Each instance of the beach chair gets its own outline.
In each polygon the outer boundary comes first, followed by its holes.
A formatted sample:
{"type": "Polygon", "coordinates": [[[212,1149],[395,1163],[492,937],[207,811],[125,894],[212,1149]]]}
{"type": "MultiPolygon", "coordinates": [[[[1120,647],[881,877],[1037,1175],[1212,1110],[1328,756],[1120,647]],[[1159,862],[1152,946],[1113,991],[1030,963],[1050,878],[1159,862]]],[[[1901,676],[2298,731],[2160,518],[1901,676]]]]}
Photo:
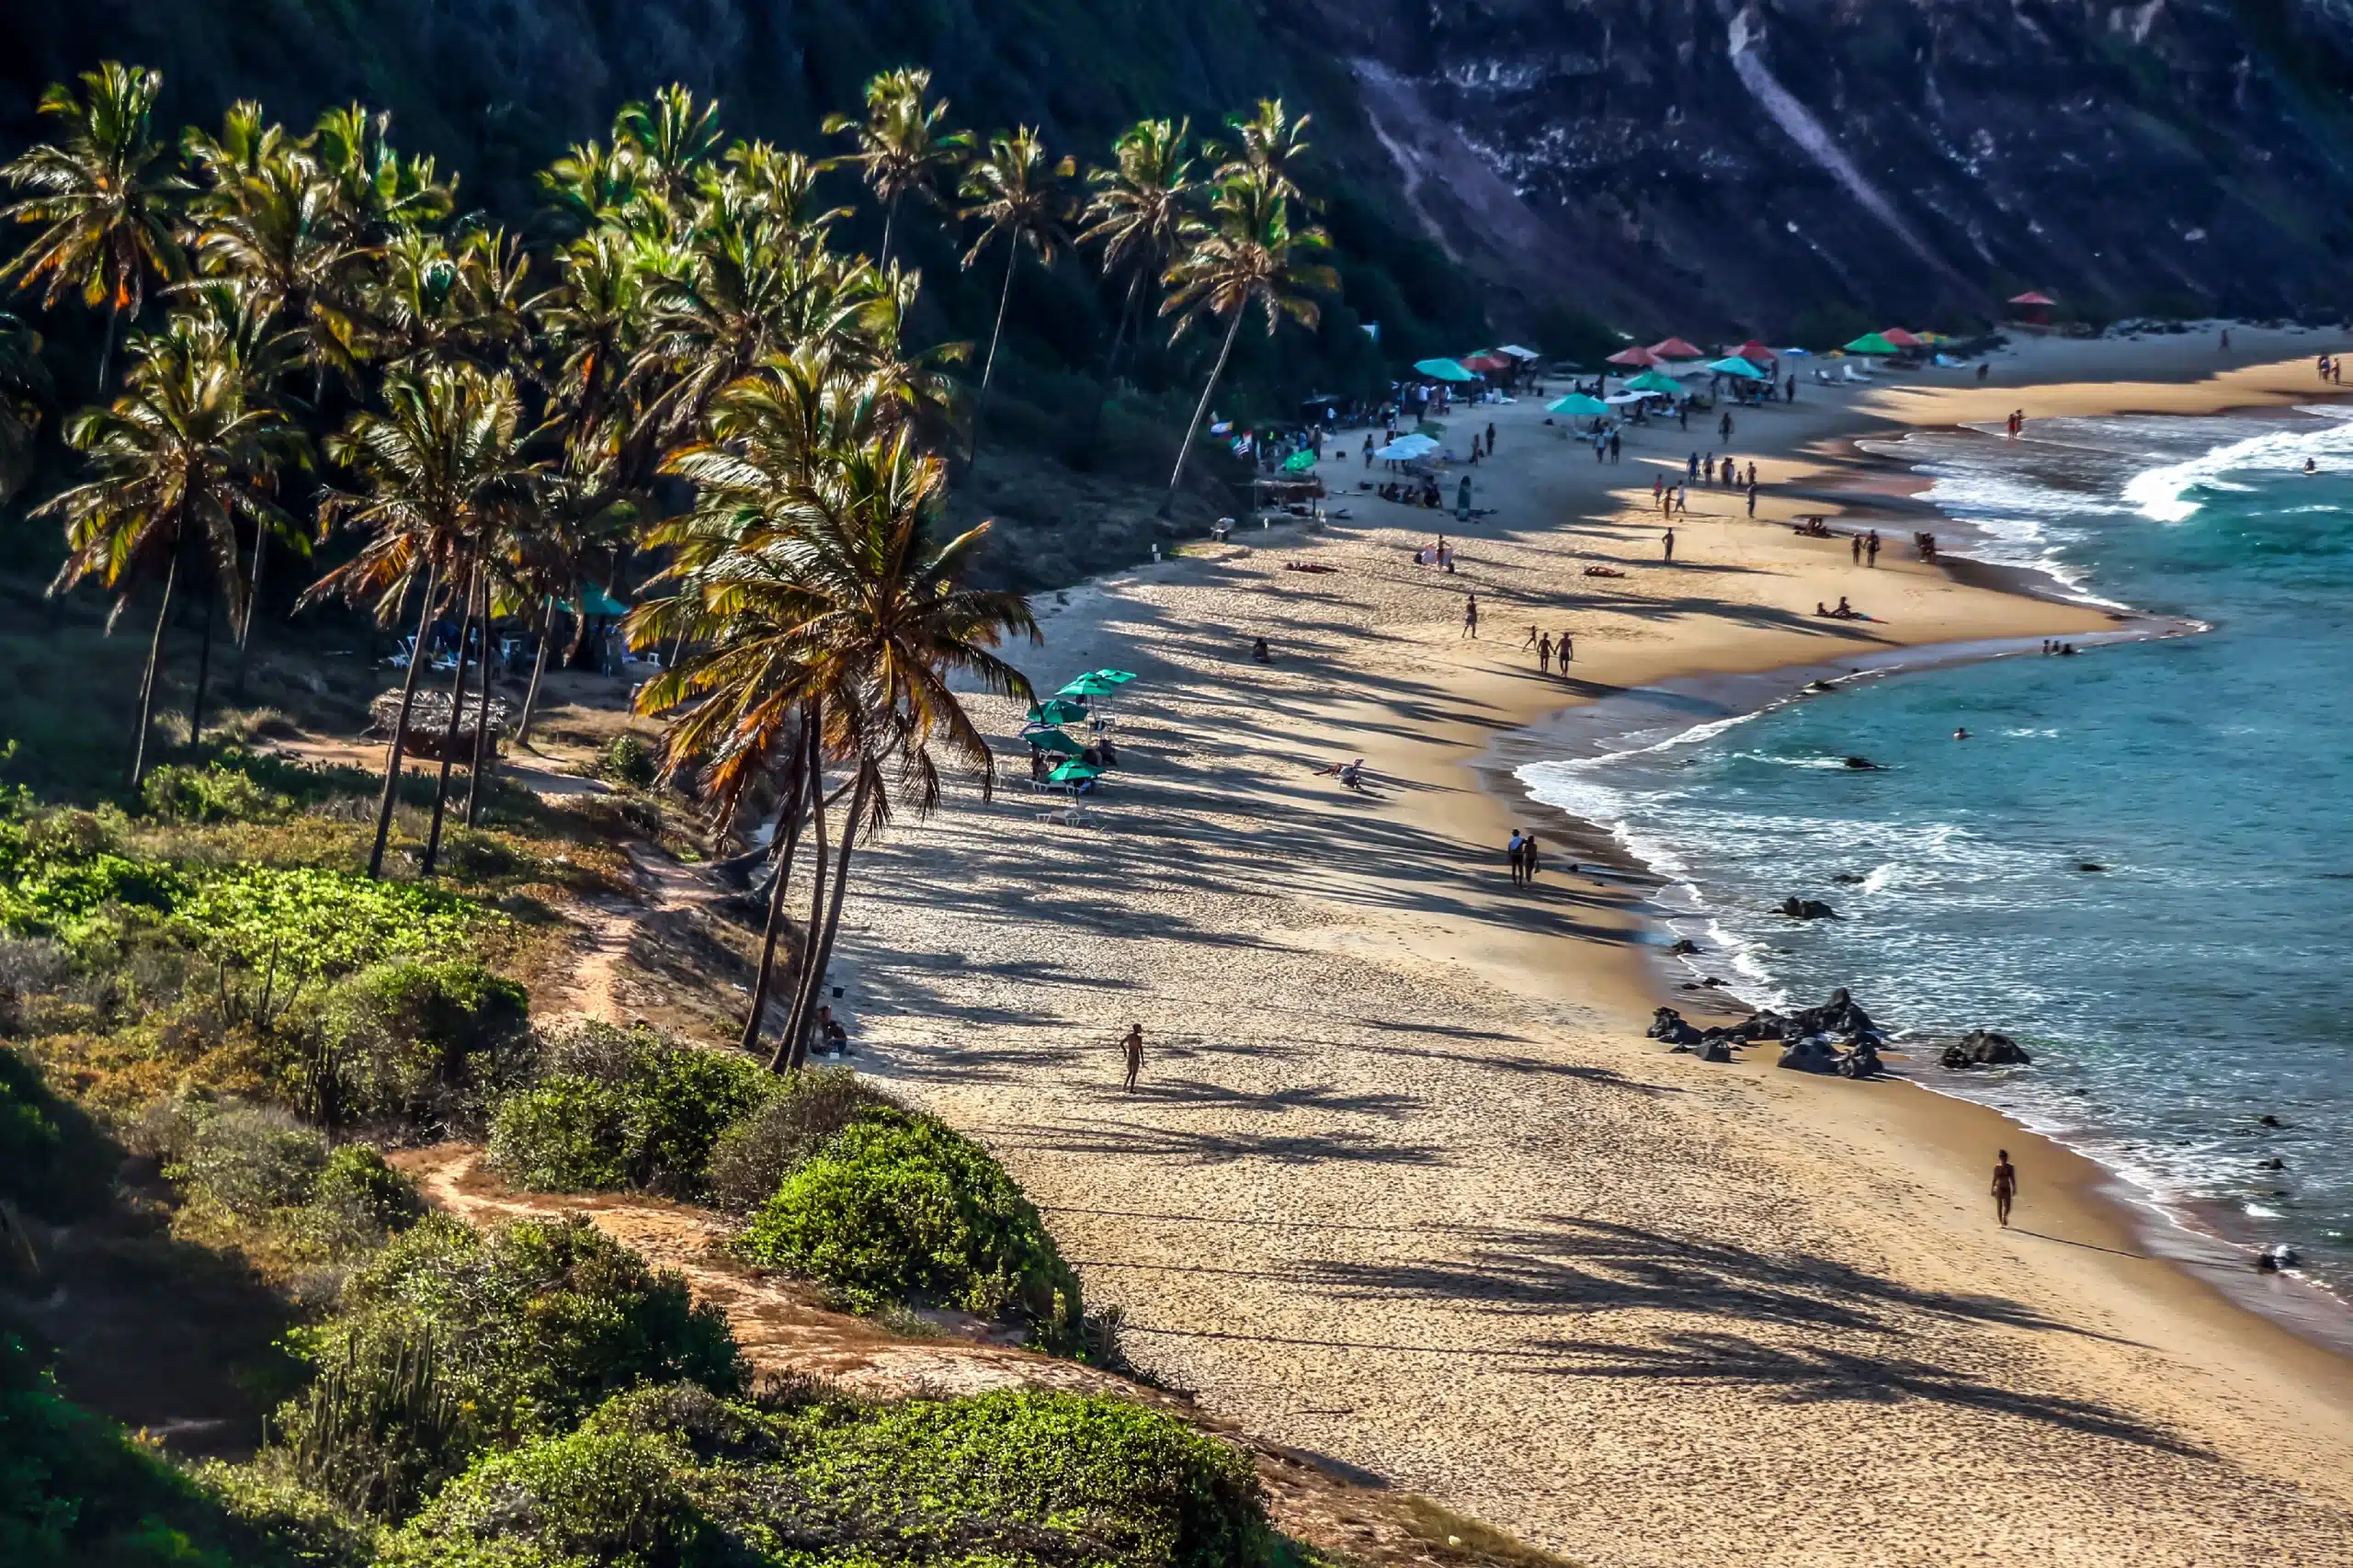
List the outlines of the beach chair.
{"type": "Polygon", "coordinates": [[[1868,371],[1861,370],[1854,364],[1850,362],[1843,366],[1843,378],[1847,382],[1855,383],[1866,382],[1872,379],[1868,371]]]}
{"type": "Polygon", "coordinates": [[[415,638],[412,635],[399,639],[396,650],[386,661],[391,667],[397,669],[405,669],[413,660],[415,638]]]}

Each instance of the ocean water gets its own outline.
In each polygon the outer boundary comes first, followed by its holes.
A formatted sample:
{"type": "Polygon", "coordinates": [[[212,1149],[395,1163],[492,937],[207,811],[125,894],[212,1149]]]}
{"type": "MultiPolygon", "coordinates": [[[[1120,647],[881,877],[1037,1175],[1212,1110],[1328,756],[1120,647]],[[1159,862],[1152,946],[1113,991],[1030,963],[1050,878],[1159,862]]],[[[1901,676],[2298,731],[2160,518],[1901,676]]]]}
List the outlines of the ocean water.
{"type": "Polygon", "coordinates": [[[2182,1222],[2243,1245],[2294,1244],[2314,1281],[2353,1293],[2353,421],[2317,408],[2247,417],[2134,416],[2034,422],[2018,442],[1992,431],[1919,432],[1880,449],[1933,476],[1947,551],[2043,569],[2081,597],[2192,619],[2200,633],[2101,646],[2070,658],[2023,655],[1842,680],[1831,694],[1780,700],[1746,718],[1658,711],[1586,754],[1518,768],[1537,797],[1604,825],[1668,880],[1674,927],[1708,950],[1690,963],[1755,1004],[1813,1003],[1840,983],[1893,1028],[1926,1046],[1980,1026],[2014,1035],[2035,1054],[2033,1067],[1962,1074],[1923,1066],[1929,1085],[1988,1102],[2102,1160],[2182,1222]],[[1799,926],[1770,912],[1790,893],[1828,900],[1844,918],[1799,926]],[[1867,756],[1884,771],[1848,770],[1847,756],[1867,756]]]}

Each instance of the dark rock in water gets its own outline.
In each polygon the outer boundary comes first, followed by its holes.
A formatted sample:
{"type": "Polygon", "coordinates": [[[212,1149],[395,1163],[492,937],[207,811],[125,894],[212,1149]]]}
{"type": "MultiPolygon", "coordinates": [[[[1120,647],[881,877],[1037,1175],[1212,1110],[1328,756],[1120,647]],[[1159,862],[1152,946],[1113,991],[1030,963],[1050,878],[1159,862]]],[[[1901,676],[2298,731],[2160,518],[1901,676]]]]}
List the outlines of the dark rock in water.
{"type": "Polygon", "coordinates": [[[2259,1254],[2256,1261],[2256,1267],[2261,1271],[2273,1272],[2296,1267],[2301,1261],[2301,1256],[2295,1248],[2285,1244],[2278,1244],[2259,1254]]]}
{"type": "Polygon", "coordinates": [[[1836,883],[1846,885],[1859,885],[1868,880],[1865,875],[1853,873],[1835,873],[1828,879],[1836,883]]]}
{"type": "Polygon", "coordinates": [[[1816,678],[1807,683],[1802,689],[1810,693],[1826,693],[1836,689],[1831,682],[1823,678],[1816,678]]]}
{"type": "Polygon", "coordinates": [[[1828,1074],[1839,1072],[1840,1054],[1828,1040],[1817,1035],[1800,1039],[1787,1047],[1777,1061],[1780,1068],[1828,1074]]]}
{"type": "Polygon", "coordinates": [[[1941,1064],[1948,1069],[1963,1070],[1980,1066],[2030,1065],[2031,1056],[2009,1037],[1992,1030],[1977,1029],[1945,1050],[1940,1059],[1941,1064]]]}
{"type": "Polygon", "coordinates": [[[1703,1062],[1718,1063],[1730,1063],[1733,1059],[1729,1046],[1721,1039],[1711,1039],[1694,1048],[1694,1051],[1703,1062]]]}
{"type": "Polygon", "coordinates": [[[2075,869],[2080,872],[2090,873],[2097,873],[2104,872],[2109,869],[2105,866],[2097,862],[2083,861],[2077,863],[2075,869]]]}
{"type": "Polygon", "coordinates": [[[1779,907],[1779,913],[1790,918],[1805,920],[1839,918],[1835,910],[1825,903],[1791,896],[1779,907]]]}
{"type": "Polygon", "coordinates": [[[1685,991],[1695,991],[1700,988],[1699,984],[1695,982],[1685,982],[1678,988],[1685,991]]]}
{"type": "Polygon", "coordinates": [[[1852,770],[1885,770],[1882,765],[1879,765],[1865,757],[1858,756],[1848,756],[1844,758],[1844,767],[1852,770]]]}
{"type": "Polygon", "coordinates": [[[2259,1125],[2270,1128],[2280,1128],[2285,1125],[2274,1115],[2268,1113],[2259,1118],[2259,1125]]]}
{"type": "Polygon", "coordinates": [[[1875,1076],[1882,1072],[1883,1068],[1873,1038],[1867,1037],[1858,1041],[1855,1046],[1839,1060],[1837,1070],[1841,1075],[1857,1079],[1875,1076]]]}
{"type": "Polygon", "coordinates": [[[1720,978],[1712,976],[1704,976],[1699,983],[1701,988],[1712,988],[1722,986],[1726,983],[1720,978]]]}
{"type": "Polygon", "coordinates": [[[2264,1164],[2262,1168],[2278,1171],[2284,1171],[2287,1167],[2283,1158],[2274,1157],[2264,1164]]]}
{"type": "Polygon", "coordinates": [[[1702,949],[1693,941],[1688,938],[1681,938],[1673,943],[1666,950],[1671,956],[1693,956],[1701,953],[1702,949]]]}
{"type": "Polygon", "coordinates": [[[1682,1017],[1677,1009],[1661,1006],[1654,1012],[1653,1024],[1645,1030],[1646,1037],[1661,1040],[1673,1045],[1687,1046],[1698,1043],[1704,1038],[1701,1032],[1682,1017]]]}

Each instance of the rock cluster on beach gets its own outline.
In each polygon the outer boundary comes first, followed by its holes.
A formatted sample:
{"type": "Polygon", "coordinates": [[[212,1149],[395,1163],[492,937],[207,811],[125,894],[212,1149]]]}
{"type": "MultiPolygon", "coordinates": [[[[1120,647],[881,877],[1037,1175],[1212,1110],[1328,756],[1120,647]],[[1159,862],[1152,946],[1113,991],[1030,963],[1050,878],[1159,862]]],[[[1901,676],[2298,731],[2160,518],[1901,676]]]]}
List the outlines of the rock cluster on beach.
{"type": "Polygon", "coordinates": [[[1733,1048],[1769,1040],[1784,1043],[1778,1065],[1797,1070],[1861,1078],[1882,1072],[1879,1052],[1885,1038],[1844,987],[1835,990],[1825,1004],[1785,1016],[1768,1009],[1731,1024],[1701,1030],[1669,1006],[1658,1006],[1645,1036],[1667,1042],[1677,1051],[1692,1052],[1710,1062],[1731,1062],[1733,1048]]]}
{"type": "Polygon", "coordinates": [[[1940,1065],[1950,1070],[1966,1070],[1982,1066],[2026,1065],[2031,1062],[2031,1056],[2010,1037],[1992,1030],[1981,1028],[1971,1032],[1941,1053],[1940,1065]]]}
{"type": "Polygon", "coordinates": [[[1785,900],[1779,907],[1779,913],[1790,918],[1803,920],[1834,919],[1839,918],[1834,908],[1824,902],[1802,898],[1794,895],[1785,900]]]}

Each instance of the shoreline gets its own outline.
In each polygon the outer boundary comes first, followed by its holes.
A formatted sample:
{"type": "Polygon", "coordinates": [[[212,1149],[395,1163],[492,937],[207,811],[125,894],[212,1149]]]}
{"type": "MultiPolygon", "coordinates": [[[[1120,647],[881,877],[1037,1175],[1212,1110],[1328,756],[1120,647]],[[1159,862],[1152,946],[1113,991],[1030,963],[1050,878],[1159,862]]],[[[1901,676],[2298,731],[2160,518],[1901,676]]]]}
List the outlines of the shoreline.
{"type": "MultiPolygon", "coordinates": [[[[2267,1274],[2253,1267],[2256,1249],[2189,1205],[2174,1203],[2055,1132],[2032,1127],[2017,1116],[1930,1078],[1930,1063],[1899,1038],[1890,1044],[1891,1079],[1995,1118],[2018,1150],[2064,1154],[2089,1165],[2098,1175],[2067,1183],[2082,1202],[2105,1208],[2138,1245],[2210,1288],[2236,1308],[2252,1312],[2331,1354],[2353,1358],[2353,1304],[2325,1283],[2300,1273],[2267,1274]]],[[[1708,987],[1702,956],[1669,955],[1674,921],[1694,917],[1659,903],[1655,897],[1682,881],[1643,859],[1608,827],[1540,798],[1518,772],[1530,764],[1603,756],[1618,749],[1606,743],[1650,733],[1657,713],[1606,711],[1616,699],[1562,710],[1495,740],[1471,764],[1483,789],[1515,815],[1529,817],[1547,829],[1546,841],[1573,848],[1569,874],[1597,863],[1627,889],[1643,889],[1637,907],[1651,940],[1640,954],[1657,1005],[1673,1007],[1703,1025],[1733,1019],[1759,1006],[1739,995],[1733,982],[1708,987]],[[1566,756],[1559,720],[1577,720],[1566,756]]],[[[1709,673],[1662,681],[1661,689],[1699,696],[1721,694],[1711,707],[1722,722],[1745,722],[1807,698],[1811,681],[1840,685],[2035,654],[2036,647],[2019,642],[1930,644],[1903,648],[1859,667],[1797,665],[1729,681],[1709,673]]],[[[2079,639],[2096,646],[2202,634],[2203,622],[2142,613],[2118,618],[2145,624],[2079,639]]],[[[2027,569],[1995,565],[1990,571],[2028,575],[2027,569]]]]}
{"type": "MultiPolygon", "coordinates": [[[[1006,782],[992,804],[962,794],[870,846],[845,910],[838,983],[863,1070],[989,1144],[1041,1206],[1093,1302],[1121,1307],[1146,1368],[1270,1440],[1383,1477],[1597,1568],[1863,1561],[1932,1568],[1972,1555],[2120,1565],[2328,1560],[2353,1532],[2353,1361],[2310,1344],[2141,1246],[2090,1161],[2035,1144],[2014,1231],[1993,1227],[1983,1172],[2013,1124],[1972,1103],[1745,1064],[1700,1064],[1640,1037],[1657,998],[1649,879],[1630,869],[1510,887],[1499,846],[1529,807],[1485,788],[1478,766],[1498,741],[1562,712],[1711,671],[1722,682],[1972,642],[2115,633],[2106,611],[2024,596],[1896,557],[1854,564],[1845,542],[1792,536],[1799,491],[1855,472],[1853,436],[1954,421],[1963,389],[1885,384],[1739,416],[1766,486],[1752,521],[1736,492],[1694,489],[1668,562],[1650,485],[1714,432],[1638,426],[1620,465],[1597,464],[1529,403],[1494,409],[1499,456],[1470,470],[1486,517],[1472,523],[1364,496],[1357,453],[1326,459],[1335,520],[1199,545],[1038,601],[1045,647],[1016,655],[1042,687],[1105,665],[1141,675],[1111,705],[1122,765],[1069,827],[1020,789],[1019,706],[977,699],[1006,782]],[[1575,633],[1569,672],[1541,675],[1519,645],[1538,631],[1575,633]],[[1152,1042],[1142,1085],[1121,1088],[1113,1042],[1135,1021],[1152,1042]],[[1460,552],[1455,574],[1411,563],[1439,529],[1460,552]],[[1352,792],[1315,770],[1359,756],[1369,788],[1352,792]],[[1874,621],[1823,621],[1810,608],[1845,594],[1874,621]]],[[[2221,387],[2182,344],[2035,345],[1996,367],[2064,385],[1994,388],[2004,405],[2157,397],[2131,375],[2188,378],[2178,402],[2237,402],[2293,378],[2299,335],[2254,333],[2221,387]]]]}

